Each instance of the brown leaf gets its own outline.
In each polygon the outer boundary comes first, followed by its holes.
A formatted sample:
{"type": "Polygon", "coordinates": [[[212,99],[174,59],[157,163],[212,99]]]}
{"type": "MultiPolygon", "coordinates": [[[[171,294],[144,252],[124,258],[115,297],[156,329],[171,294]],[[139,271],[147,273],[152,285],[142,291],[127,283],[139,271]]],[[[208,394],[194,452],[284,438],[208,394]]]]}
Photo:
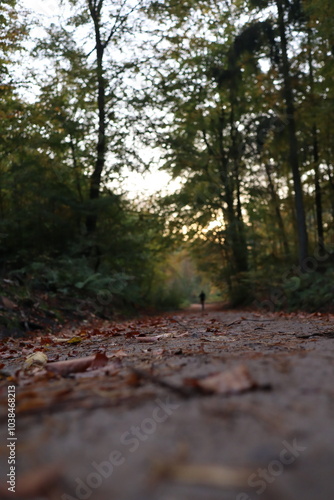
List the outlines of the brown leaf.
{"type": "Polygon", "coordinates": [[[35,500],[37,497],[50,498],[50,494],[60,486],[63,475],[60,466],[52,464],[54,465],[42,465],[37,469],[17,478],[16,490],[15,493],[7,491],[7,487],[0,485],[0,494],[2,499],[13,498],[27,498],[35,500]]]}
{"type": "Polygon", "coordinates": [[[129,386],[136,387],[140,386],[142,381],[142,377],[136,373],[132,372],[126,377],[126,382],[129,386]]]}
{"type": "Polygon", "coordinates": [[[159,337],[155,336],[148,337],[144,336],[139,336],[135,339],[139,342],[150,343],[155,342],[159,340],[159,337]]]}
{"type": "Polygon", "coordinates": [[[234,467],[221,465],[174,464],[163,464],[157,467],[157,476],[164,477],[176,481],[196,485],[204,485],[221,488],[243,488],[247,487],[247,482],[252,471],[251,469],[234,467]]]}
{"type": "Polygon", "coordinates": [[[47,363],[45,367],[48,371],[64,376],[71,373],[75,373],[85,371],[90,367],[95,359],[95,356],[89,356],[85,357],[66,360],[47,363]]]}
{"type": "Polygon", "coordinates": [[[1,358],[4,359],[11,359],[16,358],[20,356],[20,353],[16,351],[11,349],[7,353],[5,352],[1,354],[1,358]]]}
{"type": "Polygon", "coordinates": [[[217,373],[206,377],[202,379],[188,379],[186,382],[207,392],[211,392],[221,394],[229,394],[238,393],[255,388],[257,384],[252,377],[248,369],[245,365],[239,365],[227,371],[217,373]]]}
{"type": "Polygon", "coordinates": [[[18,414],[24,412],[30,412],[30,411],[42,409],[48,406],[48,403],[44,398],[37,396],[32,399],[27,400],[20,402],[17,406],[16,410],[18,414]]]}
{"type": "MultiPolygon", "coordinates": [[[[101,371],[101,373],[116,373],[120,366],[113,363],[111,363],[109,368],[108,365],[109,359],[105,353],[98,352],[96,355],[66,360],[47,363],[46,368],[48,371],[62,376],[65,376],[71,373],[76,373],[88,371],[91,372],[101,371]]],[[[95,376],[93,375],[86,375],[89,376],[95,376]]]]}
{"type": "MultiPolygon", "coordinates": [[[[149,352],[153,353],[152,354],[152,356],[160,357],[164,354],[165,350],[166,349],[155,349],[149,352]]],[[[146,350],[149,351],[149,350],[150,349],[146,350]]]]}
{"type": "Polygon", "coordinates": [[[95,370],[103,367],[106,366],[109,360],[105,353],[98,352],[95,356],[95,357],[91,364],[89,368],[89,370],[95,370]]]}
{"type": "Polygon", "coordinates": [[[92,370],[88,370],[84,372],[78,373],[75,374],[75,378],[78,379],[85,379],[94,377],[107,376],[115,375],[115,374],[119,373],[121,365],[120,362],[116,363],[117,362],[112,362],[102,367],[92,370]]]}
{"type": "Polygon", "coordinates": [[[92,362],[89,368],[91,370],[97,370],[98,368],[102,368],[108,364],[109,359],[104,352],[99,352],[95,354],[95,357],[92,362]]]}
{"type": "Polygon", "coordinates": [[[70,373],[74,373],[86,370],[91,364],[94,358],[93,356],[82,358],[78,358],[71,360],[58,361],[46,364],[46,369],[51,372],[64,376],[70,373]]]}
{"type": "Polygon", "coordinates": [[[44,336],[46,337],[41,337],[40,340],[40,344],[42,345],[49,344],[54,341],[52,339],[52,338],[48,336],[44,336]]]}
{"type": "Polygon", "coordinates": [[[121,349],[118,350],[112,354],[112,357],[115,357],[121,359],[128,356],[128,353],[121,349]]]}
{"type": "Polygon", "coordinates": [[[12,310],[17,308],[17,304],[16,304],[12,301],[6,297],[2,296],[0,296],[0,303],[5,309],[12,310]]]}

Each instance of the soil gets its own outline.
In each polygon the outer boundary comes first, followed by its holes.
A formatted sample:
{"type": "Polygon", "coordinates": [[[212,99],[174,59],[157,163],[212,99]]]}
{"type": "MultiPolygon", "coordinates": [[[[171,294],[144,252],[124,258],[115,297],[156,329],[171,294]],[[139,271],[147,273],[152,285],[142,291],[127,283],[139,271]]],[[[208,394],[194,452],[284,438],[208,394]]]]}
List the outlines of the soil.
{"type": "Polygon", "coordinates": [[[334,497],[333,465],[334,461],[334,316],[329,314],[288,314],[222,310],[221,305],[208,305],[203,313],[195,304],[186,311],[119,322],[106,321],[84,322],[78,327],[67,326],[57,333],[34,332],[29,338],[6,338],[0,342],[1,363],[0,404],[1,414],[0,497],[60,500],[87,499],[100,500],[329,500],[334,497]],[[15,387],[16,415],[15,441],[8,433],[8,388],[15,387]],[[10,457],[15,458],[13,476],[16,494],[9,490],[10,457]],[[43,357],[28,366],[27,358],[36,355],[43,357]]]}

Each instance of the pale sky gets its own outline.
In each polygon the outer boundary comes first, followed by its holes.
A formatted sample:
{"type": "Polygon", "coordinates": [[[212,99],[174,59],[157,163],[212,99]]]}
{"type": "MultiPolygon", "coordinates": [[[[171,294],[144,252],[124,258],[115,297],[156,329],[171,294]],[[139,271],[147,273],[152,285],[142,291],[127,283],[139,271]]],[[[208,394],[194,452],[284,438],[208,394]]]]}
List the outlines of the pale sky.
{"type": "Polygon", "coordinates": [[[27,9],[35,11],[36,13],[44,15],[48,17],[52,17],[52,16],[57,14],[58,10],[58,2],[54,0],[21,0],[22,5],[27,9]]]}

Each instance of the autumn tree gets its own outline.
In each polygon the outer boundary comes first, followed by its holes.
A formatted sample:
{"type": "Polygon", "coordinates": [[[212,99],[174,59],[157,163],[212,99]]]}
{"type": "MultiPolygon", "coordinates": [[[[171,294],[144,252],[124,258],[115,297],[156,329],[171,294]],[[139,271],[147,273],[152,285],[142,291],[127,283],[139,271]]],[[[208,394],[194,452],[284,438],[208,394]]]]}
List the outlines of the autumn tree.
{"type": "MultiPolygon", "coordinates": [[[[107,53],[111,45],[118,41],[123,34],[128,31],[128,23],[131,15],[137,7],[132,5],[128,2],[124,1],[119,5],[114,2],[110,7],[105,0],[87,0],[84,10],[76,17],[72,19],[75,24],[85,18],[85,24],[90,23],[93,27],[95,42],[93,50],[95,54],[94,70],[96,80],[98,123],[95,164],[90,179],[89,199],[93,201],[99,198],[101,183],[101,178],[105,168],[106,156],[108,149],[108,142],[106,133],[107,129],[107,94],[109,85],[106,76],[105,61],[107,53]],[[108,13],[103,11],[108,9],[108,13]]],[[[87,216],[86,225],[88,233],[93,233],[96,229],[97,219],[97,215],[95,211],[87,216]]],[[[118,71],[122,70],[121,65],[118,65],[118,71]]],[[[72,2],[75,6],[78,2],[72,2]]]]}
{"type": "Polygon", "coordinates": [[[89,166],[86,172],[89,176],[89,189],[87,196],[89,203],[89,212],[86,217],[86,229],[88,235],[94,235],[97,226],[99,199],[105,182],[116,177],[124,164],[131,164],[130,153],[125,160],[125,155],[131,151],[130,134],[127,128],[126,99],[127,90],[124,83],[130,76],[136,65],[130,49],[127,53],[126,44],[130,46],[135,36],[133,25],[134,13],[138,10],[139,4],[126,0],[120,3],[101,0],[83,0],[79,2],[69,0],[62,5],[72,9],[64,24],[52,25],[48,31],[48,38],[38,46],[54,65],[54,81],[58,80],[58,85],[71,86],[74,100],[80,100],[80,123],[85,122],[88,129],[85,140],[91,151],[89,155],[89,166]]]}
{"type": "MultiPolygon", "coordinates": [[[[160,90],[155,95],[155,103],[164,117],[157,132],[159,146],[165,151],[165,167],[175,176],[187,176],[178,197],[169,197],[166,203],[171,218],[178,214],[178,219],[170,223],[174,231],[188,225],[187,237],[199,236],[204,242],[211,235],[214,243],[207,253],[217,251],[228,273],[223,273],[232,289],[231,276],[266,267],[270,254],[275,262],[293,262],[297,245],[300,267],[306,265],[308,253],[308,236],[306,216],[313,235],[311,216],[316,206],[318,241],[322,240],[324,232],[322,195],[321,133],[310,119],[304,120],[302,114],[311,93],[313,101],[308,107],[308,112],[315,117],[316,92],[321,92],[319,85],[310,90],[320,70],[321,63],[318,57],[319,40],[316,34],[311,61],[307,56],[304,43],[309,27],[302,2],[283,0],[251,0],[253,1],[201,2],[153,2],[151,14],[162,23],[168,24],[169,30],[158,53],[160,57],[154,84],[160,90]],[[248,21],[244,23],[243,12],[248,12],[248,21]],[[315,190],[314,199],[309,195],[315,190]]],[[[330,88],[328,77],[323,77],[324,87],[330,88]]],[[[211,255],[218,271],[218,260],[211,255]]]]}
{"type": "Polygon", "coordinates": [[[17,128],[17,124],[20,120],[23,104],[19,96],[18,92],[23,83],[22,81],[17,81],[14,76],[15,62],[16,57],[24,50],[22,44],[28,34],[25,23],[19,19],[16,0],[5,0],[1,2],[0,11],[0,23],[1,27],[0,46],[0,224],[1,256],[2,258],[7,236],[7,220],[9,205],[10,194],[7,183],[8,177],[11,173],[18,143],[18,137],[13,137],[13,133],[17,128]]]}
{"type": "Polygon", "coordinates": [[[333,120],[333,87],[331,83],[334,74],[333,51],[334,42],[333,33],[333,4],[327,0],[320,2],[316,0],[305,0],[303,4],[306,23],[304,46],[304,55],[303,63],[308,65],[308,78],[309,86],[305,101],[305,106],[303,107],[305,122],[311,130],[312,151],[315,182],[315,196],[318,242],[319,247],[323,249],[330,238],[328,234],[328,228],[332,225],[330,221],[333,217],[333,179],[332,158],[333,130],[332,126],[333,120]],[[328,218],[326,207],[329,200],[332,207],[332,217],[328,218]]]}
{"type": "MultiPolygon", "coordinates": [[[[168,15],[169,34],[164,42],[168,41],[169,47],[162,53],[157,71],[160,81],[156,87],[160,92],[154,96],[155,105],[167,112],[160,124],[157,143],[165,152],[165,167],[175,177],[184,175],[188,178],[178,197],[174,199],[174,208],[179,214],[179,220],[188,226],[188,235],[194,234],[196,238],[209,239],[211,225],[223,221],[223,229],[218,240],[214,237],[222,259],[222,265],[229,270],[227,274],[231,288],[242,290],[242,275],[248,271],[248,258],[247,239],[243,208],[243,179],[245,167],[243,155],[243,134],[241,124],[244,120],[245,107],[240,97],[244,93],[250,96],[253,85],[247,87],[241,76],[241,69],[233,54],[233,40],[236,33],[235,19],[237,15],[230,2],[230,10],[225,11],[216,5],[216,11],[210,3],[210,11],[201,2],[194,9],[184,1],[180,5],[168,4],[169,10],[160,10],[161,4],[154,3],[153,15],[163,19],[168,15]]],[[[166,203],[171,208],[171,198],[166,203]]]]}

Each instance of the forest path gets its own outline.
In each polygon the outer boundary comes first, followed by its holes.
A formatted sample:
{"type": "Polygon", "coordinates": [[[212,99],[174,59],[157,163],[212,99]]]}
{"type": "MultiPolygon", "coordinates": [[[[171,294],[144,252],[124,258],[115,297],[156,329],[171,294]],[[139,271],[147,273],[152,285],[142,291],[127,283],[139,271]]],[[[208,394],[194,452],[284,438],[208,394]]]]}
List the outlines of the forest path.
{"type": "Polygon", "coordinates": [[[334,453],[334,407],[333,392],[334,370],[334,316],[328,315],[261,313],[249,311],[221,311],[219,305],[208,305],[203,314],[197,304],[185,311],[119,322],[100,321],[93,325],[83,323],[79,329],[64,328],[57,336],[49,334],[34,336],[29,339],[5,339],[0,343],[2,380],[0,385],[1,419],[0,488],[1,498],[123,500],[295,500],[328,500],[334,497],[333,471],[334,453]],[[8,455],[7,405],[8,386],[16,386],[16,495],[7,491],[8,455]],[[39,365],[23,365],[28,356],[39,365]]]}

